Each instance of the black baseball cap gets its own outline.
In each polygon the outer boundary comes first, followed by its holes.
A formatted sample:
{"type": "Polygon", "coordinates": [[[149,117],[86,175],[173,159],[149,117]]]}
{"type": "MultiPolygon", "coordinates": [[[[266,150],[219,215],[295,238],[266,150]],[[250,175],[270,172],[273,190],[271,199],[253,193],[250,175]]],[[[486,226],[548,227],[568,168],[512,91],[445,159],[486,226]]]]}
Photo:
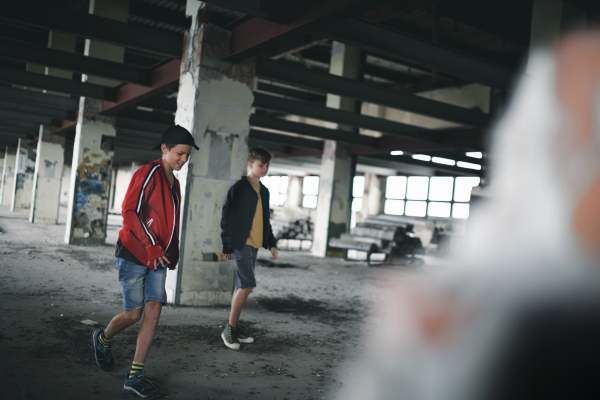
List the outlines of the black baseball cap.
{"type": "Polygon", "coordinates": [[[194,139],[190,132],[185,128],[179,125],[173,125],[166,129],[163,134],[161,138],[161,142],[151,150],[160,150],[163,143],[176,145],[179,144],[184,144],[193,146],[197,151],[200,148],[195,144],[194,139]]]}

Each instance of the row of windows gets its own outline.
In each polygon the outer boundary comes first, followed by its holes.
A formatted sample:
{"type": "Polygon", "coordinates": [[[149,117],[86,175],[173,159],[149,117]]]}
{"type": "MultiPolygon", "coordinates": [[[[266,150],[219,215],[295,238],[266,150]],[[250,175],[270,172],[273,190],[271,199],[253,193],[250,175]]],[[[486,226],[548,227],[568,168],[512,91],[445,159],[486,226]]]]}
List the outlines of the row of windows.
{"type": "MultiPolygon", "coordinates": [[[[384,213],[386,214],[422,217],[426,216],[441,217],[467,218],[469,213],[469,201],[472,187],[479,185],[480,177],[456,177],[390,176],[386,182],[384,213]]],[[[287,195],[287,188],[289,180],[287,176],[268,176],[261,179],[262,183],[270,190],[271,205],[280,206],[285,202],[287,195]]],[[[303,196],[302,207],[316,209],[319,189],[319,176],[308,176],[303,178],[302,192],[303,196]]],[[[352,210],[357,213],[362,207],[362,197],[364,192],[365,180],[364,176],[356,176],[354,180],[352,210]]]]}

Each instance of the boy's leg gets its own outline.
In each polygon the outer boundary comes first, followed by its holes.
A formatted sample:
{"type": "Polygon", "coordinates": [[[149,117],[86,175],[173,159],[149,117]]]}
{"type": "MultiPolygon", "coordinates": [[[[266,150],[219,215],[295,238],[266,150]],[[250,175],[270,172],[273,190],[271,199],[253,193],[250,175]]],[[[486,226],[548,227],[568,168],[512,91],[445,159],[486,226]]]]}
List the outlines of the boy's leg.
{"type": "Polygon", "coordinates": [[[134,362],[139,363],[144,363],[153,342],[159,321],[162,308],[162,303],[158,301],[148,301],[144,307],[144,318],[138,335],[135,355],[134,358],[134,362]]]}
{"type": "Polygon", "coordinates": [[[229,325],[236,328],[240,317],[243,306],[246,300],[253,288],[236,288],[233,295],[231,305],[231,311],[229,319],[229,325]]]}
{"type": "Polygon", "coordinates": [[[253,338],[249,337],[239,329],[238,323],[244,303],[252,290],[256,285],[254,270],[258,249],[252,247],[247,244],[242,251],[234,250],[233,259],[235,270],[235,289],[232,297],[230,318],[227,325],[221,336],[226,346],[233,349],[239,349],[239,343],[250,343],[255,342],[253,338]]]}
{"type": "Polygon", "coordinates": [[[124,311],[113,318],[106,329],[99,328],[93,333],[92,338],[94,347],[96,362],[101,369],[108,372],[114,370],[114,360],[112,356],[112,347],[111,342],[115,335],[138,321],[142,315],[144,300],[144,283],[146,274],[148,269],[125,260],[121,258],[116,258],[116,263],[119,273],[119,281],[122,287],[123,303],[124,311]]]}

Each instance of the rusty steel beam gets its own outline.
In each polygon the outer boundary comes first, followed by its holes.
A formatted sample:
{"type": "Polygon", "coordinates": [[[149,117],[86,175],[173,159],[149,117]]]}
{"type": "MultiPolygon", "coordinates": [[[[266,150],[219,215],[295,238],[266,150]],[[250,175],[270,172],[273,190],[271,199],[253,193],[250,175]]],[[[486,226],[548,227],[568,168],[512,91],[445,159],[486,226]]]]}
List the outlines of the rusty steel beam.
{"type": "Polygon", "coordinates": [[[177,87],[179,83],[180,69],[181,60],[172,60],[164,64],[155,68],[151,72],[150,81],[150,85],[146,86],[130,83],[118,87],[115,101],[103,101],[102,114],[111,114],[116,112],[131,105],[153,97],[161,93],[177,87]]]}
{"type": "Polygon", "coordinates": [[[286,24],[281,24],[257,18],[252,19],[234,28],[233,32],[231,54],[225,60],[231,62],[238,62],[285,43],[295,38],[326,27],[340,21],[378,6],[384,1],[378,0],[369,1],[361,0],[329,0],[313,7],[294,21],[286,24]]]}

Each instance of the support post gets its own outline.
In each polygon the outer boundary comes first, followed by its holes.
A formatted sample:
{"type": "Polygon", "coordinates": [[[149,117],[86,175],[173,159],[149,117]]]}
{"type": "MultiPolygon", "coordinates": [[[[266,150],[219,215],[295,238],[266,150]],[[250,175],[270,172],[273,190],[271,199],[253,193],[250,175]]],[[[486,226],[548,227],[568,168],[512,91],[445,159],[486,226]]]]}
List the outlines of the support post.
{"type": "Polygon", "coordinates": [[[0,205],[5,206],[10,206],[12,199],[12,194],[14,190],[14,181],[17,149],[13,147],[6,147],[4,158],[4,165],[2,173],[1,187],[0,192],[0,205]]]}
{"type": "Polygon", "coordinates": [[[31,203],[30,220],[31,223],[37,223],[56,224],[58,220],[59,205],[60,201],[61,181],[64,163],[65,138],[65,134],[56,134],[54,127],[41,125],[37,148],[33,190],[31,203]]]}
{"type": "Polygon", "coordinates": [[[114,152],[114,143],[116,134],[115,117],[100,115],[102,101],[82,97],[80,101],[80,109],[76,129],[76,134],[73,153],[65,238],[65,243],[69,244],[103,246],[106,235],[106,224],[108,213],[108,204],[110,181],[110,174],[114,152]]]}
{"type": "MultiPolygon", "coordinates": [[[[316,220],[312,252],[314,256],[325,257],[329,252],[328,243],[330,238],[338,237],[349,230],[351,218],[352,185],[356,167],[356,158],[347,154],[347,145],[326,139],[321,165],[316,220]]],[[[362,55],[360,49],[337,42],[333,42],[329,73],[353,79],[359,79],[362,60],[362,55]]],[[[327,107],[348,111],[357,111],[359,105],[354,99],[346,98],[337,95],[327,94],[327,107]]],[[[356,130],[352,127],[330,123],[325,123],[330,128],[350,131],[347,135],[357,135],[356,130]]]]}
{"type": "Polygon", "coordinates": [[[378,215],[381,210],[381,198],[383,194],[381,188],[383,179],[375,174],[371,173],[365,173],[365,183],[362,201],[362,207],[356,222],[363,222],[369,215],[378,215]]]}
{"type": "Polygon", "coordinates": [[[253,101],[254,69],[254,60],[247,60],[239,64],[232,64],[222,61],[230,49],[231,32],[207,23],[200,23],[201,17],[197,15],[197,4],[188,1],[188,15],[192,15],[192,25],[185,41],[186,46],[181,67],[180,86],[177,101],[176,123],[188,129],[193,135],[200,150],[193,152],[189,161],[178,175],[182,190],[182,202],[180,248],[180,258],[176,271],[168,271],[166,287],[169,302],[187,305],[221,305],[230,303],[234,274],[232,262],[223,258],[220,223],[224,201],[229,187],[247,171],[247,140],[250,129],[249,120],[253,101]]]}
{"type": "Polygon", "coordinates": [[[35,144],[26,139],[19,139],[15,163],[15,181],[11,204],[11,211],[16,212],[29,212],[31,205],[31,197],[33,189],[33,177],[35,169],[36,151],[35,144]]]}

